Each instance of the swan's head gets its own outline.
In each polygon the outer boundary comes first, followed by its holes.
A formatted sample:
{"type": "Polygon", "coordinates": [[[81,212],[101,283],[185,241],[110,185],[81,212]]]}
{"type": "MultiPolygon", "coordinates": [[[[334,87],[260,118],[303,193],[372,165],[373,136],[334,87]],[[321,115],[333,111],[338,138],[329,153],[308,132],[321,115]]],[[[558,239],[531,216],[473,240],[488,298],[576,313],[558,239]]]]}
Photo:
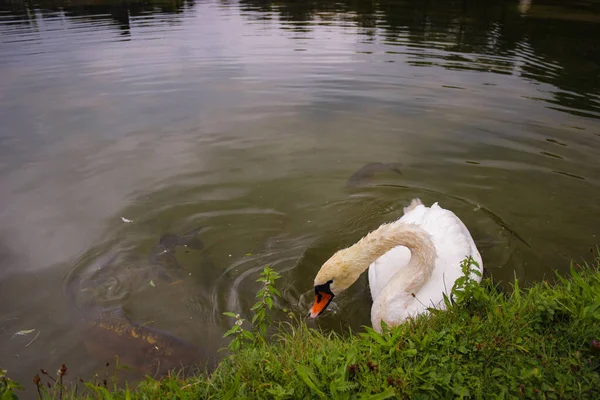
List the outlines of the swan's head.
{"type": "Polygon", "coordinates": [[[322,266],[314,280],[315,296],[315,300],[310,312],[310,316],[314,318],[321,314],[327,307],[335,296],[341,293],[353,284],[359,277],[363,269],[358,265],[357,258],[352,255],[353,251],[350,249],[344,249],[337,252],[329,259],[322,266]]]}

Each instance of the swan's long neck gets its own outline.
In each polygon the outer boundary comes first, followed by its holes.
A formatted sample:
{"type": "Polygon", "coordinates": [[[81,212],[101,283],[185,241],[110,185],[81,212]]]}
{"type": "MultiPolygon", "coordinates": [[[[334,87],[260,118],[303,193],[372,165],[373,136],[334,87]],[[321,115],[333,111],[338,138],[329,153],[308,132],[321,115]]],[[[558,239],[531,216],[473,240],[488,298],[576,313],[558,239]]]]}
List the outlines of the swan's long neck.
{"type": "Polygon", "coordinates": [[[413,224],[394,223],[384,225],[370,233],[350,248],[346,249],[349,253],[344,256],[354,257],[354,268],[358,275],[368,268],[373,262],[396,246],[405,246],[411,251],[411,258],[408,264],[400,269],[386,284],[374,300],[372,311],[372,321],[374,328],[379,331],[381,318],[385,317],[387,323],[391,325],[395,319],[396,314],[403,313],[416,300],[414,295],[430,277],[435,266],[436,252],[430,235],[421,228],[413,224]]]}
{"type": "MultiPolygon", "coordinates": [[[[315,279],[315,285],[331,283],[330,289],[334,294],[338,294],[352,285],[365,270],[375,261],[389,251],[398,246],[406,246],[411,252],[411,258],[408,264],[404,266],[400,266],[398,271],[388,282],[374,301],[372,315],[372,321],[378,320],[379,315],[393,315],[385,308],[396,303],[399,297],[407,297],[419,290],[430,277],[435,266],[436,252],[430,235],[417,225],[397,222],[385,224],[370,233],[352,246],[338,251],[328,260],[324,263],[315,279]]],[[[378,325],[374,323],[375,330],[378,325]]]]}
{"type": "Polygon", "coordinates": [[[411,258],[410,263],[402,270],[408,272],[422,272],[426,275],[425,279],[429,277],[434,267],[436,252],[432,241],[430,235],[421,228],[414,224],[398,223],[393,223],[389,224],[385,224],[370,233],[354,245],[347,249],[357,254],[355,267],[362,272],[368,268],[374,261],[395,247],[400,246],[406,246],[411,252],[411,258]]]}

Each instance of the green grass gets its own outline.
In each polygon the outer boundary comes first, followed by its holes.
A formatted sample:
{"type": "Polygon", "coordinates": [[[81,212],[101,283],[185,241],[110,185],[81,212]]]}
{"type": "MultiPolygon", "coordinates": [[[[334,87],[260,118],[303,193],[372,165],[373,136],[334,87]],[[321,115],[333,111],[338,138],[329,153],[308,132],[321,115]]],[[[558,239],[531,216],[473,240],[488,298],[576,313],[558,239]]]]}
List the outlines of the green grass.
{"type": "MultiPolygon", "coordinates": [[[[131,390],[108,390],[101,385],[88,384],[86,389],[79,387],[79,398],[133,399],[192,398],[244,399],[249,398],[379,399],[392,398],[428,399],[433,398],[600,398],[600,303],[600,273],[597,262],[594,266],[572,267],[568,277],[559,277],[553,285],[541,282],[525,290],[520,288],[516,279],[511,294],[500,292],[488,278],[479,285],[465,279],[449,301],[449,311],[437,311],[379,334],[367,327],[361,332],[342,336],[310,329],[300,320],[294,319],[280,325],[278,334],[262,341],[261,319],[256,320],[251,334],[230,332],[240,343],[209,377],[202,375],[184,379],[170,378],[159,380],[147,379],[131,390]]],[[[260,299],[266,308],[257,307],[254,314],[270,307],[264,293],[278,294],[266,283],[260,299]]],[[[62,390],[62,398],[75,398],[73,388],[62,390]]],[[[0,400],[3,388],[0,380],[0,400]]],[[[57,396],[56,388],[51,394],[57,396]]]]}

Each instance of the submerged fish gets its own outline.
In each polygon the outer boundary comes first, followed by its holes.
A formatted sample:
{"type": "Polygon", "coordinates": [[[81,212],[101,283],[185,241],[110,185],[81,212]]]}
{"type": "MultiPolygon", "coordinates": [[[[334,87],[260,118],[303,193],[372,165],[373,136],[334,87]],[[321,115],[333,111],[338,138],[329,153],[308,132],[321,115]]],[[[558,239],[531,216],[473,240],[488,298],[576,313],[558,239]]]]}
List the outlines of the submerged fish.
{"type": "Polygon", "coordinates": [[[150,258],[151,262],[156,262],[156,258],[163,254],[172,254],[177,246],[187,247],[193,249],[200,250],[204,248],[203,242],[195,237],[204,227],[198,227],[180,236],[172,233],[167,233],[161,236],[158,244],[151,253],[150,258]]]}
{"type": "Polygon", "coordinates": [[[369,163],[365,165],[348,178],[346,182],[346,188],[352,188],[360,186],[370,181],[377,172],[392,171],[402,175],[400,168],[401,164],[399,163],[387,163],[376,162],[372,163],[369,163]]]}
{"type": "MultiPolygon", "coordinates": [[[[88,352],[100,360],[109,362],[118,356],[121,364],[127,365],[145,374],[161,376],[174,369],[185,374],[199,369],[211,371],[215,365],[210,353],[168,332],[132,321],[121,306],[103,307],[89,302],[83,305],[78,304],[77,298],[81,290],[81,279],[73,279],[66,285],[66,293],[77,327],[81,334],[81,339],[88,352]]],[[[183,235],[165,234],[151,253],[149,261],[153,267],[163,267],[158,258],[164,254],[175,263],[175,272],[181,272],[173,254],[176,246],[181,245],[196,249],[203,248],[202,242],[194,238],[201,228],[198,228],[183,235]]],[[[111,276],[111,267],[117,256],[106,256],[91,280],[92,286],[99,285],[111,276]]],[[[164,268],[160,268],[159,275],[163,276],[164,268]]]]}
{"type": "Polygon", "coordinates": [[[166,281],[173,281],[183,278],[183,270],[177,261],[175,254],[176,247],[180,246],[196,250],[200,250],[204,248],[203,242],[195,237],[204,227],[198,227],[182,235],[178,235],[171,233],[167,233],[161,236],[158,243],[154,248],[149,256],[149,261],[152,266],[157,267],[163,267],[158,269],[158,275],[166,281]],[[169,276],[174,274],[175,277],[169,276]]]}
{"type": "Polygon", "coordinates": [[[114,360],[115,356],[119,356],[119,363],[132,367],[145,374],[156,376],[164,376],[170,371],[175,370],[181,372],[185,375],[197,370],[211,370],[214,366],[208,353],[178,337],[168,332],[155,328],[142,325],[131,320],[121,307],[99,307],[82,308],[77,316],[82,342],[89,353],[98,359],[106,362],[114,360]]]}

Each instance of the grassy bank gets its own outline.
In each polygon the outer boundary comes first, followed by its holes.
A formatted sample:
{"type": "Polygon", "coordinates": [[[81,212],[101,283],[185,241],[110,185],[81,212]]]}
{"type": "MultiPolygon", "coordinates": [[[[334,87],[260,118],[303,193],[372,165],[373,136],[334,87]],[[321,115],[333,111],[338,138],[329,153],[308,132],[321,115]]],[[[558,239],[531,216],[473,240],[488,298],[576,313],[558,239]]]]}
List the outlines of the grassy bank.
{"type": "MultiPolygon", "coordinates": [[[[479,285],[465,279],[456,289],[448,311],[434,313],[379,334],[367,327],[363,332],[343,337],[310,329],[301,321],[295,319],[281,325],[277,334],[265,341],[264,328],[268,323],[268,311],[272,303],[270,298],[278,294],[272,283],[274,277],[268,273],[262,276],[265,285],[254,311],[254,330],[241,330],[248,322],[234,326],[229,336],[234,337],[231,356],[224,360],[209,377],[203,375],[185,379],[170,378],[159,381],[148,379],[132,390],[109,391],[102,385],[79,385],[79,397],[127,399],[190,398],[329,398],[333,399],[436,398],[600,398],[600,272],[598,263],[593,266],[573,267],[568,277],[560,277],[553,286],[543,281],[523,291],[515,280],[513,292],[502,294],[487,278],[479,285]]],[[[73,388],[61,392],[64,399],[74,397],[73,388]]],[[[3,390],[0,382],[0,399],[3,390]]]]}

